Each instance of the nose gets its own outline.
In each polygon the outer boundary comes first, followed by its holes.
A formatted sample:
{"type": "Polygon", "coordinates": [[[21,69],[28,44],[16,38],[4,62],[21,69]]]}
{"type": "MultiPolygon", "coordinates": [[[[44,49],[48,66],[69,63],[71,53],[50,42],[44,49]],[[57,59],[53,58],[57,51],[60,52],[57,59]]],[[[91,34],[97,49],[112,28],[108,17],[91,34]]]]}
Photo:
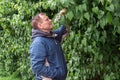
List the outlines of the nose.
{"type": "Polygon", "coordinates": [[[51,21],[53,20],[49,19],[50,22],[53,22],[51,21]]]}
{"type": "Polygon", "coordinates": [[[49,21],[52,21],[50,18],[49,21]]]}

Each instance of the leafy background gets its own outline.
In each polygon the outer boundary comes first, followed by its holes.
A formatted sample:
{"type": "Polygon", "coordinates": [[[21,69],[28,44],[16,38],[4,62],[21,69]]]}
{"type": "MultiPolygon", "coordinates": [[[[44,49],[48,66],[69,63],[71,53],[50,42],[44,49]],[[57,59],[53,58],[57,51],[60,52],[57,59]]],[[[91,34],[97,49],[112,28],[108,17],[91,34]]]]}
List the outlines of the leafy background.
{"type": "MultiPolygon", "coordinates": [[[[0,54],[0,80],[34,80],[34,75],[31,70],[30,66],[29,57],[29,47],[31,43],[31,27],[30,23],[33,16],[37,14],[37,13],[44,12],[53,20],[57,14],[61,9],[65,8],[67,9],[66,20],[70,22],[70,36],[67,37],[65,41],[62,45],[65,56],[67,61],[68,71],[67,79],[65,80],[119,80],[120,78],[120,5],[119,7],[120,1],[118,0],[0,0],[0,54]]],[[[58,24],[59,25],[61,24],[60,23],[54,25],[56,29],[58,24]]]]}

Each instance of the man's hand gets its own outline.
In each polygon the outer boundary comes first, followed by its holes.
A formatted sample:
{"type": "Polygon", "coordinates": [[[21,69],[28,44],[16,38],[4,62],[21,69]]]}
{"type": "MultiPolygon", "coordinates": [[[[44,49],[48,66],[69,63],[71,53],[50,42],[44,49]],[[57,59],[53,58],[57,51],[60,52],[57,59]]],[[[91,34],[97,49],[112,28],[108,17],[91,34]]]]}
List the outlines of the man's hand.
{"type": "MultiPolygon", "coordinates": [[[[42,80],[53,80],[50,78],[46,78],[48,77],[41,76],[42,80]]],[[[49,64],[47,58],[46,58],[45,62],[45,66],[49,66],[49,64]]]]}
{"type": "Polygon", "coordinates": [[[49,66],[49,64],[47,58],[46,58],[45,62],[45,66],[49,66]]]}
{"type": "Polygon", "coordinates": [[[60,11],[60,15],[65,15],[67,11],[65,8],[60,11]]]}
{"type": "MultiPolygon", "coordinates": [[[[70,30],[69,22],[67,20],[66,29],[67,33],[62,36],[62,39],[61,44],[63,42],[67,35],[68,37],[70,30]]],[[[67,9],[63,8],[65,9],[63,9],[58,13],[61,15],[65,15],[67,13],[67,9]]]]}

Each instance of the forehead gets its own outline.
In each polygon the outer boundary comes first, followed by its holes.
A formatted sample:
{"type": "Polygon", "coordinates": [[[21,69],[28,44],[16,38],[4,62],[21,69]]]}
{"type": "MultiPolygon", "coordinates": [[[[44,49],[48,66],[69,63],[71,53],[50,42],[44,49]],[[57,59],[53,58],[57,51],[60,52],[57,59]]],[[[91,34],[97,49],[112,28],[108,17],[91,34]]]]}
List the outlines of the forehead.
{"type": "Polygon", "coordinates": [[[43,14],[39,14],[39,17],[43,20],[47,19],[49,17],[47,15],[43,14]]]}

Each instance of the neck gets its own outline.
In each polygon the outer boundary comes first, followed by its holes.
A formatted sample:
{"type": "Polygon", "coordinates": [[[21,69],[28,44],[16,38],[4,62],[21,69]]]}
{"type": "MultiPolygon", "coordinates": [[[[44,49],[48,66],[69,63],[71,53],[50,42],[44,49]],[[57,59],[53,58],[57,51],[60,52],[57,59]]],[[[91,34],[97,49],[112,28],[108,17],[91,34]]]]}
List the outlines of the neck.
{"type": "Polygon", "coordinates": [[[50,30],[40,30],[44,32],[50,33],[50,30]]]}

